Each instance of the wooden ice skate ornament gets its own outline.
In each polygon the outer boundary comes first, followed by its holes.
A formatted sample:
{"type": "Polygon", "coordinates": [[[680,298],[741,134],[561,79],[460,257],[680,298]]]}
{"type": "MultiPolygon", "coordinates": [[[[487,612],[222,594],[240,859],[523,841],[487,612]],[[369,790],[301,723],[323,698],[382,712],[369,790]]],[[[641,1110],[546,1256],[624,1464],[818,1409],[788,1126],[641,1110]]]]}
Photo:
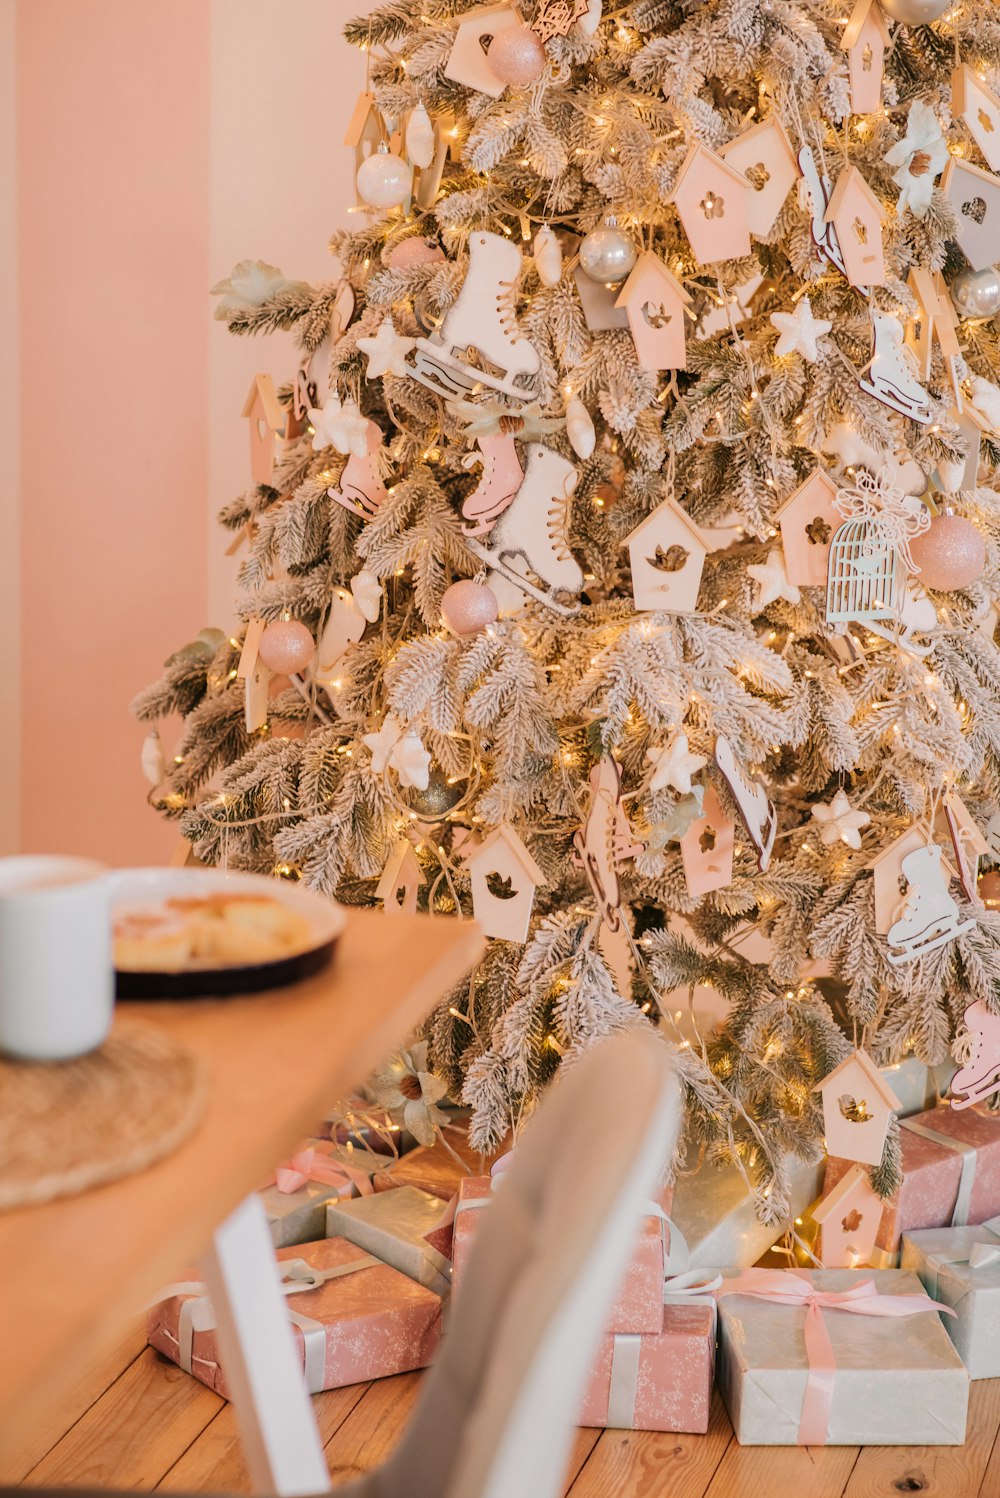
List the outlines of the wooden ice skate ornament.
{"type": "Polygon", "coordinates": [[[630,321],[627,309],[618,305],[619,291],[618,287],[608,287],[592,279],[577,265],[574,269],[573,274],[587,326],[592,331],[604,331],[619,327],[630,327],[630,321]]]}
{"type": "Polygon", "coordinates": [[[857,1049],[829,1073],[816,1087],[822,1098],[826,1149],[829,1156],[874,1166],[881,1163],[890,1116],[901,1107],[900,1101],[865,1051],[857,1049]]]}
{"type": "Polygon", "coordinates": [[[517,286],[523,262],[518,245],[498,234],[478,230],[469,237],[469,263],[458,298],[449,309],[439,329],[429,337],[418,339],[411,376],[445,398],[454,398],[487,387],[521,402],[531,400],[541,362],[537,349],[521,334],[516,317],[517,286]]]}
{"type": "Polygon", "coordinates": [[[1000,241],[1000,178],[952,155],[940,181],[940,188],[953,207],[958,222],[957,241],[975,271],[984,269],[993,264],[1000,241]]]}
{"type": "Polygon", "coordinates": [[[418,888],[426,883],[412,844],[407,838],[400,838],[388,859],[375,891],[376,897],[382,900],[385,914],[416,914],[418,888]]]}
{"type": "Polygon", "coordinates": [[[951,1081],[951,1107],[957,1110],[985,1101],[1000,1088],[1000,1017],[992,1013],[982,1001],[977,1000],[965,1010],[966,1034],[958,1038],[965,1041],[967,1056],[951,1081]]]}
{"type": "Polygon", "coordinates": [[[818,249],[836,268],[846,275],[845,266],[835,227],[827,218],[833,188],[828,173],[820,171],[810,146],[804,145],[798,153],[798,163],[802,176],[799,184],[800,204],[810,214],[812,238],[818,249]]]}
{"type": "Polygon", "coordinates": [[[678,613],[695,612],[706,557],[712,549],[711,544],[696,524],[673,499],[667,498],[632,531],[625,541],[629,551],[633,595],[637,611],[664,611],[678,613]]]}
{"type": "Polygon", "coordinates": [[[524,24],[516,6],[508,4],[481,7],[467,12],[458,21],[455,38],[443,75],[452,81],[494,98],[499,97],[506,85],[489,64],[487,53],[489,42],[503,31],[524,24]]]}
{"type": "Polygon", "coordinates": [[[240,657],[237,668],[237,678],[244,681],[245,707],[245,724],[248,733],[254,733],[267,723],[268,691],[271,674],[259,655],[260,642],[267,622],[259,618],[251,618],[247,623],[240,657]]]}
{"type": "Polygon", "coordinates": [[[747,204],[748,227],[751,234],[758,237],[765,236],[771,231],[791,188],[800,175],[795,152],[779,119],[772,115],[720,148],[719,155],[729,165],[741,173],[748,183],[747,204]]]}
{"type": "Polygon", "coordinates": [[[943,850],[938,844],[928,843],[906,854],[902,861],[902,876],[906,880],[907,890],[896,918],[886,934],[889,947],[887,959],[894,966],[912,961],[952,940],[977,924],[972,918],[961,920],[958,906],[948,890],[949,867],[943,859],[943,850]]]}
{"type": "Polygon", "coordinates": [[[658,256],[648,251],[641,253],[618,296],[614,307],[625,310],[640,367],[650,371],[686,370],[685,309],[692,299],[658,256]]]}
{"type": "Polygon", "coordinates": [[[538,442],[528,445],[525,475],[511,503],[499,515],[484,541],[470,534],[467,544],[495,571],[507,577],[515,586],[556,612],[569,615],[578,611],[579,603],[564,604],[556,594],[579,595],[583,584],[583,571],[568,549],[569,505],[577,480],[577,469],[562,455],[538,442]]]}
{"type": "Polygon", "coordinates": [[[536,888],[547,884],[546,878],[518,835],[507,823],[501,823],[463,858],[463,864],[471,879],[474,917],[487,937],[523,943],[527,937],[536,888]]]}
{"type": "Polygon", "coordinates": [[[813,1221],[821,1228],[815,1251],[824,1268],[855,1268],[869,1264],[882,1214],[883,1203],[871,1186],[867,1172],[855,1163],[812,1210],[813,1221]]]}
{"type": "Polygon", "coordinates": [[[285,413],[277,397],[271,375],[259,374],[254,377],[241,414],[249,421],[250,461],[252,482],[259,485],[270,485],[273,476],[278,440],[285,435],[285,413]]]}
{"type": "Polygon", "coordinates": [[[857,0],[839,45],[847,53],[852,113],[863,114],[874,112],[881,104],[884,56],[890,40],[890,34],[878,0],[857,0]]]}
{"type": "Polygon", "coordinates": [[[294,408],[299,421],[305,419],[310,408],[322,408],[326,401],[330,387],[330,365],[331,351],[349,325],[355,310],[355,293],[349,282],[343,280],[338,287],[331,312],[329,328],[313,351],[304,355],[297,372],[294,389],[294,408]]]}
{"type": "Polygon", "coordinates": [[[881,402],[899,413],[925,425],[931,421],[932,412],[928,393],[916,377],[917,361],[906,346],[904,328],[898,318],[880,311],[871,304],[869,311],[872,329],[872,355],[867,372],[859,382],[861,388],[881,402]]]}
{"type": "Polygon", "coordinates": [[[330,600],[330,611],[315,654],[313,674],[315,682],[329,692],[335,690],[340,672],[340,663],[348,646],[362,639],[367,621],[351,591],[341,587],[335,587],[330,600]]]}
{"type": "Polygon", "coordinates": [[[587,16],[590,6],[590,0],[538,0],[534,18],[530,24],[532,29],[544,43],[554,37],[567,35],[573,25],[587,16]]]}
{"type": "Polygon", "coordinates": [[[835,230],[845,273],[852,284],[860,288],[884,284],[886,279],[882,238],[883,212],[882,204],[856,167],[848,166],[842,170],[826,209],[825,220],[835,230]]]}
{"type": "Polygon", "coordinates": [[[762,781],[749,778],[736,756],[728,738],[717,734],[714,747],[715,762],[730,789],[747,833],[758,854],[758,867],[763,874],[768,869],[777,830],[777,814],[762,781]]]}
{"type": "Polygon", "coordinates": [[[828,562],[832,537],[843,521],[835,503],[838,487],[822,468],[817,468],[779,507],[773,516],[779,525],[788,581],[797,586],[826,586],[828,573],[828,562]]]}
{"type": "Polygon", "coordinates": [[[960,63],[953,71],[951,83],[951,103],[953,116],[962,120],[990,167],[995,171],[1000,170],[1000,99],[968,64],[960,63]]]}
{"type": "Polygon", "coordinates": [[[954,865],[963,894],[970,903],[981,904],[978,888],[979,862],[981,857],[992,856],[990,844],[960,797],[953,791],[944,795],[935,823],[935,830],[941,840],[950,842],[954,865]]]}
{"type": "Polygon", "coordinates": [[[738,259],[751,254],[748,205],[751,188],[746,178],[719,155],[699,143],[692,146],[680,169],[673,189],[668,200],[674,204],[696,260],[700,264],[713,264],[723,260],[738,259]]]}
{"type": "MultiPolygon", "coordinates": [[[[359,168],[377,149],[379,142],[385,138],[385,127],[376,105],[374,93],[363,92],[358,98],[347,127],[343,144],[354,151],[354,167],[352,180],[356,180],[359,168]]],[[[356,192],[356,206],[365,206],[362,198],[356,192]]]]}
{"type": "Polygon", "coordinates": [[[642,845],[634,840],[621,799],[621,768],[610,755],[604,754],[590,772],[592,798],[585,825],[573,836],[574,847],[594,893],[602,920],[613,930],[620,928],[620,893],[619,866],[644,850],[642,845]]]}
{"type": "Polygon", "coordinates": [[[717,889],[727,887],[732,881],[735,835],[735,822],[725,813],[714,786],[710,784],[705,793],[703,814],[691,824],[680,840],[680,847],[685,878],[689,892],[693,898],[699,898],[717,889]]]}

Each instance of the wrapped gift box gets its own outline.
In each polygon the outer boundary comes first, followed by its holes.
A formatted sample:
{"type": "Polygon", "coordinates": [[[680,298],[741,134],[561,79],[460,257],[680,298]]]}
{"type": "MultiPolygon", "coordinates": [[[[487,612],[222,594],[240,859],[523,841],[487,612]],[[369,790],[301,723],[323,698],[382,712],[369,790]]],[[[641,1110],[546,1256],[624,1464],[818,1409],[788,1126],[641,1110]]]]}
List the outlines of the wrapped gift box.
{"type": "MultiPolygon", "coordinates": [[[[981,1223],[1000,1211],[1000,1121],[980,1107],[956,1110],[946,1103],[900,1122],[903,1182],[895,1197],[884,1205],[871,1261],[883,1267],[897,1262],[901,1235],[912,1230],[981,1223]]],[[[832,1158],[827,1161],[824,1196],[850,1168],[850,1162],[832,1158]]]]}
{"type": "Polygon", "coordinates": [[[275,1247],[280,1248],[322,1239],[326,1236],[326,1206],[328,1201],[371,1193],[371,1177],[378,1165],[378,1160],[366,1151],[337,1148],[330,1141],[312,1140],[276,1170],[276,1181],[259,1191],[275,1247]]]}
{"type": "Polygon", "coordinates": [[[902,1236],[901,1267],[915,1271],[931,1297],[952,1307],[956,1316],[944,1318],[944,1325],[972,1379],[1000,1377],[1000,1217],[985,1225],[919,1230],[902,1236]]]}
{"type": "MultiPolygon", "coordinates": [[[[432,1358],[440,1337],[441,1297],[339,1237],[278,1251],[277,1258],[292,1267],[289,1278],[300,1278],[302,1261],[321,1275],[335,1272],[316,1287],[287,1296],[288,1310],[309,1389],[313,1393],[425,1367],[432,1358]]],[[[211,1305],[201,1286],[191,1282],[150,1310],[147,1323],[148,1343],[225,1398],[230,1397],[218,1352],[211,1305]]]]}
{"type": "MultiPolygon", "coordinates": [[[[705,1162],[695,1173],[678,1175],[669,1216],[688,1244],[691,1263],[701,1268],[719,1269],[726,1265],[742,1267],[755,1264],[785,1231],[785,1223],[766,1227],[757,1218],[753,1201],[743,1176],[735,1166],[716,1167],[705,1162]]],[[[822,1161],[810,1165],[791,1157],[787,1162],[790,1182],[791,1216],[801,1216],[819,1193],[823,1169],[822,1161]]]]}
{"type": "Polygon", "coordinates": [[[926,1297],[916,1274],[900,1270],[750,1270],[738,1275],[738,1281],[781,1287],[775,1293],[788,1296],[781,1302],[740,1293],[727,1293],[726,1282],[719,1292],[719,1384],[739,1443],[754,1445],[958,1445],[965,1440],[969,1377],[931,1300],[926,1297]],[[922,1299],[928,1307],[913,1314],[864,1314],[822,1305],[827,1294],[863,1296],[865,1283],[874,1284],[875,1295],[897,1301],[897,1311],[922,1299]],[[805,1302],[811,1292],[818,1296],[820,1305],[810,1308],[805,1302]],[[787,1287],[793,1274],[806,1285],[787,1287]]]}
{"type": "Polygon", "coordinates": [[[708,1428],[715,1349],[715,1305],[701,1297],[679,1298],[664,1305],[661,1292],[661,1326],[656,1333],[641,1335],[607,1335],[602,1340],[578,1422],[584,1426],[696,1433],[704,1433],[708,1428]]]}
{"type": "MultiPolygon", "coordinates": [[[[609,1332],[659,1334],[663,1321],[663,1291],[666,1253],[669,1245],[669,1224],[656,1214],[643,1217],[638,1238],[623,1279],[607,1327],[609,1332]]],[[[457,1293],[466,1268],[473,1241],[477,1235],[483,1214],[492,1198],[492,1184],[490,1176],[466,1177],[461,1183],[455,1211],[452,1257],[452,1290],[457,1293]]]]}
{"type": "Polygon", "coordinates": [[[479,1176],[496,1156],[485,1157],[472,1149],[461,1129],[448,1129],[448,1149],[440,1141],[431,1146],[421,1146],[398,1159],[386,1160],[372,1178],[375,1191],[385,1191],[408,1185],[438,1197],[444,1202],[450,1201],[458,1192],[462,1182],[472,1176],[479,1176]]]}
{"type": "Polygon", "coordinates": [[[411,1186],[402,1186],[395,1190],[347,1200],[328,1202],[326,1210],[326,1230],[329,1237],[342,1236],[416,1282],[439,1294],[446,1294],[450,1288],[451,1265],[445,1251],[450,1245],[450,1229],[442,1233],[443,1204],[439,1198],[411,1186]]]}
{"type": "Polygon", "coordinates": [[[912,1116],[933,1108],[945,1096],[956,1069],[956,1063],[948,1061],[932,1067],[924,1064],[911,1055],[900,1062],[881,1069],[881,1074],[898,1098],[901,1105],[897,1115],[901,1118],[912,1116]]]}

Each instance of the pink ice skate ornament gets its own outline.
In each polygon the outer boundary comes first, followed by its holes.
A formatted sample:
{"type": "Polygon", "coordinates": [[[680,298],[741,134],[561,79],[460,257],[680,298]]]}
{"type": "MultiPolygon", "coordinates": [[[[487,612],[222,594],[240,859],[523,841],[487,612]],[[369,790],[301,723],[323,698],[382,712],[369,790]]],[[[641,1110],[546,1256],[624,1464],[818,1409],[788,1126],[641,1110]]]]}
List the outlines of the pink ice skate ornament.
{"type": "Polygon", "coordinates": [[[959,1038],[968,1045],[966,1058],[951,1081],[951,1107],[958,1110],[986,1100],[1000,1089],[1000,1017],[990,1011],[982,1002],[977,1000],[965,1010],[966,1035],[959,1038]]]}
{"type": "Polygon", "coordinates": [[[363,457],[352,449],[338,486],[328,489],[328,495],[349,510],[367,519],[375,515],[388,494],[379,471],[378,455],[383,439],[382,431],[374,421],[367,420],[367,451],[363,457]]]}
{"type": "Polygon", "coordinates": [[[583,584],[583,571],[568,549],[569,505],[577,480],[577,469],[559,453],[539,442],[529,446],[526,474],[514,498],[491,529],[486,544],[470,535],[469,546],[495,571],[547,607],[561,614],[574,614],[580,605],[559,602],[557,593],[579,594],[583,584]]]}
{"type": "Polygon", "coordinates": [[[942,863],[942,847],[930,843],[907,854],[902,861],[902,874],[908,886],[900,914],[887,933],[889,963],[898,965],[911,961],[951,941],[977,924],[972,918],[961,921],[958,907],[948,890],[948,878],[942,863]]]}
{"type": "Polygon", "coordinates": [[[471,536],[483,536],[489,533],[498,517],[507,509],[515,498],[524,476],[517,454],[513,436],[508,433],[500,432],[492,435],[481,435],[478,439],[479,451],[465,455],[462,460],[463,466],[470,468],[477,463],[482,463],[482,472],[477,488],[463,501],[462,513],[470,523],[462,527],[465,534],[471,536]]]}

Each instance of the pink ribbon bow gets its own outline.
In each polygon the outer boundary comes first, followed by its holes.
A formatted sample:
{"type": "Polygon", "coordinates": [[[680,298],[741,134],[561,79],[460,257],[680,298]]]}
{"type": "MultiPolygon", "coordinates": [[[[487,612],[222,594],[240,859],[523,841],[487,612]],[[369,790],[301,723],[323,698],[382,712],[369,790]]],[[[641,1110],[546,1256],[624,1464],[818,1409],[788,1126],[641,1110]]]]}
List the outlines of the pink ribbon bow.
{"type": "Polygon", "coordinates": [[[361,1195],[373,1193],[369,1175],[363,1170],[340,1161],[335,1161],[314,1146],[299,1151],[286,1162],[276,1168],[275,1181],[278,1190],[284,1194],[292,1194],[309,1182],[333,1186],[339,1188],[353,1184],[361,1195]]]}
{"type": "Polygon", "coordinates": [[[717,1295],[742,1294],[779,1304],[805,1308],[804,1340],[808,1368],[807,1380],[796,1443],[807,1446],[824,1445],[827,1439],[836,1371],[835,1355],[824,1317],[824,1311],[833,1310],[875,1317],[903,1317],[934,1310],[954,1314],[952,1308],[936,1302],[922,1292],[896,1295],[879,1295],[872,1280],[865,1280],[844,1291],[822,1291],[815,1288],[805,1273],[795,1270],[748,1269],[734,1279],[725,1280],[717,1295]]]}

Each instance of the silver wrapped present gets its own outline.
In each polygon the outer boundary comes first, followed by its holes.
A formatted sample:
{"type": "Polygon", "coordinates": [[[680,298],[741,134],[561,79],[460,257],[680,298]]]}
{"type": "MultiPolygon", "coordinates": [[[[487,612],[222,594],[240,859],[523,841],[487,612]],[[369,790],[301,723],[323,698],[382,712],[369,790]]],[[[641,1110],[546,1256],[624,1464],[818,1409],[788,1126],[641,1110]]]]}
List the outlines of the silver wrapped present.
{"type": "MultiPolygon", "coordinates": [[[[674,1190],[669,1216],[686,1241],[690,1252],[690,1262],[700,1269],[718,1269],[727,1266],[752,1266],[783,1234],[786,1224],[769,1227],[759,1222],[746,1180],[736,1166],[716,1167],[706,1163],[692,1175],[679,1175],[674,1190]]],[[[794,1158],[787,1161],[791,1187],[792,1217],[801,1216],[820,1193],[823,1171],[823,1163],[807,1164],[794,1158]]]]}
{"type": "Polygon", "coordinates": [[[952,1307],[956,1315],[944,1318],[945,1327],[972,1379],[1000,1377],[1000,1216],[980,1225],[919,1230],[903,1234],[901,1267],[915,1271],[931,1297],[952,1307]]]}
{"type": "Polygon", "coordinates": [[[717,1378],[739,1443],[754,1445],[959,1445],[965,1440],[969,1376],[944,1328],[938,1305],[926,1295],[916,1274],[902,1270],[750,1270],[727,1276],[719,1292],[719,1349],[717,1378]]]}
{"type": "Polygon", "coordinates": [[[332,1199],[349,1198],[372,1190],[372,1175],[382,1162],[381,1158],[366,1151],[335,1147],[328,1141],[314,1140],[277,1168],[274,1181],[259,1192],[275,1247],[282,1248],[326,1238],[326,1205],[332,1199]]]}
{"type": "Polygon", "coordinates": [[[440,1199],[411,1185],[348,1200],[329,1202],[326,1209],[326,1236],[345,1238],[405,1275],[441,1295],[450,1291],[451,1264],[442,1249],[451,1236],[451,1226],[441,1227],[446,1206],[440,1199]]]}
{"type": "Polygon", "coordinates": [[[946,1095],[957,1065],[949,1060],[932,1067],[921,1062],[911,1055],[900,1062],[881,1069],[881,1074],[901,1102],[898,1117],[908,1117],[934,1107],[946,1095]]]}

